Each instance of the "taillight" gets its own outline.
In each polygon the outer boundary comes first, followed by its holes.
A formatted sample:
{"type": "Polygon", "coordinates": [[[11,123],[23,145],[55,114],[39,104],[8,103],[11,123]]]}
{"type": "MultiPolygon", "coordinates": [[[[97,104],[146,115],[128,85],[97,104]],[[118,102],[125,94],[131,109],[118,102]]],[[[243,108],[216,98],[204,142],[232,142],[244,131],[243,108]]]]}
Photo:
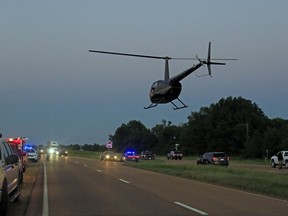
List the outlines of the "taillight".
{"type": "Polygon", "coordinates": [[[215,161],[217,158],[216,157],[212,157],[212,161],[215,161]]]}

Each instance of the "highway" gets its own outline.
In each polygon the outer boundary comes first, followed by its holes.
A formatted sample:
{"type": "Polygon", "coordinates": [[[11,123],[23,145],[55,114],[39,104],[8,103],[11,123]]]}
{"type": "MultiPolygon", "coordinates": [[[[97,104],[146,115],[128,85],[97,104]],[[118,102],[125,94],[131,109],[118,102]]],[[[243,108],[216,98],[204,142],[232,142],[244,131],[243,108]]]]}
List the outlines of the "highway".
{"type": "Polygon", "coordinates": [[[44,216],[69,215],[108,215],[123,215],[127,216],[131,215],[174,215],[185,215],[200,216],[198,215],[225,216],[249,215],[254,216],[287,215],[288,209],[288,202],[286,201],[255,194],[185,179],[137,169],[124,166],[122,162],[101,161],[98,159],[91,159],[76,157],[60,157],[54,156],[48,161],[42,160],[35,187],[32,195],[31,202],[26,215],[40,215],[44,216]]]}

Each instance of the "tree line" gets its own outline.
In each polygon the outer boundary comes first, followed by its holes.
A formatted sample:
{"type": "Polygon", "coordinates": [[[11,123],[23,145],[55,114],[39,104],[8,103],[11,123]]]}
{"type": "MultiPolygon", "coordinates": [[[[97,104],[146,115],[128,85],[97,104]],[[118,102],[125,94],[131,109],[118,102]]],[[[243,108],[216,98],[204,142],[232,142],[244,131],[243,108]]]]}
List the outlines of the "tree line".
{"type": "MultiPolygon", "coordinates": [[[[257,105],[249,100],[239,97],[229,97],[220,99],[217,103],[212,104],[208,107],[203,107],[197,112],[192,112],[187,118],[187,122],[179,125],[175,125],[170,121],[164,120],[150,129],[145,126],[141,121],[133,120],[117,128],[114,135],[108,136],[113,143],[113,151],[123,152],[127,150],[135,150],[137,153],[145,150],[150,150],[159,155],[165,155],[171,150],[175,149],[175,144],[179,144],[179,149],[186,155],[200,155],[208,151],[224,151],[230,155],[238,155],[255,158],[268,157],[280,150],[288,150],[288,121],[281,118],[269,119],[257,105]]],[[[84,150],[104,150],[106,147],[97,144],[91,145],[87,144],[81,147],[84,150]]],[[[69,146],[73,149],[73,144],[69,146]]]]}

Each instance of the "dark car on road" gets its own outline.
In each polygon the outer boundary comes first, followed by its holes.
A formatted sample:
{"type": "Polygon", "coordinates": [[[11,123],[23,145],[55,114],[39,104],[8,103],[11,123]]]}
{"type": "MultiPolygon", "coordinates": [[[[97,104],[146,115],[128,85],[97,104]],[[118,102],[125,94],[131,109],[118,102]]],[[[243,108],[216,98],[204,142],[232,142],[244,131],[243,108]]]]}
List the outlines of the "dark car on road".
{"type": "Polygon", "coordinates": [[[174,151],[170,151],[167,155],[167,159],[170,160],[168,159],[175,160],[173,159],[177,160],[179,159],[180,160],[181,160],[183,156],[183,153],[179,150],[172,150],[174,151]]]}
{"type": "Polygon", "coordinates": [[[125,160],[123,156],[121,154],[113,152],[114,151],[104,151],[100,156],[100,160],[103,161],[118,161],[123,162],[125,160]]]}
{"type": "Polygon", "coordinates": [[[143,160],[154,160],[155,158],[155,154],[151,151],[145,150],[147,151],[142,151],[140,154],[140,159],[143,160]]]}
{"type": "Polygon", "coordinates": [[[219,165],[228,166],[229,164],[229,158],[225,152],[205,152],[201,157],[197,159],[197,165],[200,164],[210,164],[219,165]]]}
{"type": "Polygon", "coordinates": [[[65,149],[59,149],[59,151],[58,155],[61,156],[68,156],[68,151],[65,149]]]}

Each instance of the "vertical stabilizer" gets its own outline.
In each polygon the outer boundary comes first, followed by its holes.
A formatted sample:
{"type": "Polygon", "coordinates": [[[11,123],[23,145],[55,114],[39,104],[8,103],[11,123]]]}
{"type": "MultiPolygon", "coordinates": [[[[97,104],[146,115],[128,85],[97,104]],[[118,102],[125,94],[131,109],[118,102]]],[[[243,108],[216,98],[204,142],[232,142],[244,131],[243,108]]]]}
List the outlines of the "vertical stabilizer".
{"type": "Polygon", "coordinates": [[[164,79],[165,81],[169,79],[170,78],[169,75],[169,68],[168,59],[165,59],[165,72],[164,79]]]}

